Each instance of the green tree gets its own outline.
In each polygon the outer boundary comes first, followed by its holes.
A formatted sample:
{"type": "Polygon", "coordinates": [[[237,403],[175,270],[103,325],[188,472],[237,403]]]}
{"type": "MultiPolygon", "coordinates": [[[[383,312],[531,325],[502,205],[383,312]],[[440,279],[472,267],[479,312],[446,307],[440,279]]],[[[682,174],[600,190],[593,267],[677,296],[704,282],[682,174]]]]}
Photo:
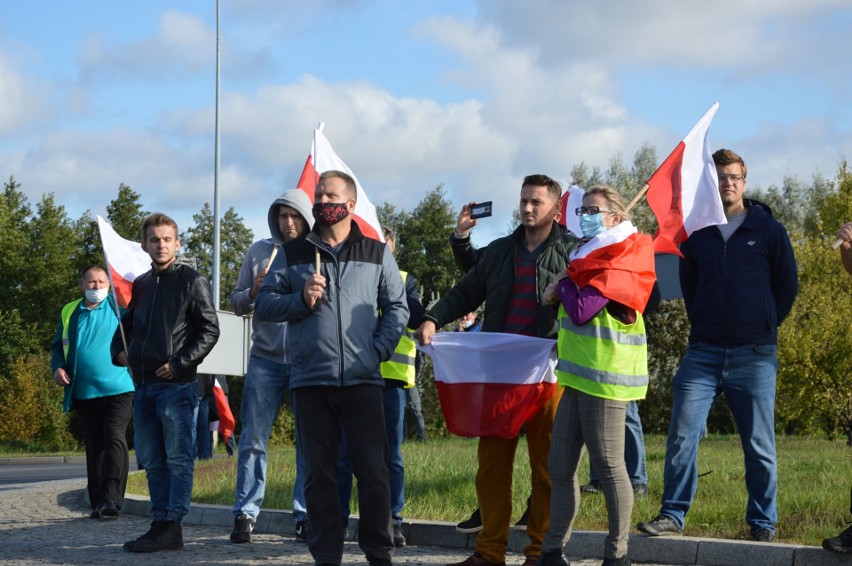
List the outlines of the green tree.
{"type": "Polygon", "coordinates": [[[117,196],[106,207],[108,221],[119,235],[128,240],[135,241],[141,241],[142,237],[141,231],[142,223],[149,213],[145,211],[140,201],[140,195],[123,183],[120,183],[117,196]]]}
{"type": "MultiPolygon", "coordinates": [[[[389,221],[397,221],[396,227],[397,249],[395,255],[400,268],[413,274],[419,282],[421,296],[425,305],[445,294],[461,274],[455,265],[448,242],[448,236],[455,226],[457,213],[451,203],[446,199],[443,186],[439,186],[426,194],[411,214],[400,213],[389,221]]],[[[383,209],[387,211],[391,209],[385,204],[383,209]]]]}
{"type": "MultiPolygon", "coordinates": [[[[218,307],[223,310],[230,310],[230,294],[236,286],[244,255],[253,241],[252,231],[244,225],[243,220],[231,206],[225,213],[220,224],[220,285],[218,307]]],[[[213,213],[209,203],[205,203],[200,213],[192,215],[195,225],[180,235],[184,256],[195,259],[198,271],[208,277],[212,277],[213,249],[213,213]]]]}
{"type": "Polygon", "coordinates": [[[79,295],[79,274],[73,261],[79,249],[79,241],[74,225],[67,216],[64,206],[56,204],[53,193],[43,196],[37,207],[37,212],[30,221],[27,230],[30,259],[26,267],[26,287],[19,299],[19,309],[24,320],[37,324],[40,342],[47,344],[52,337],[58,314],[62,306],[79,295]]]}
{"type": "Polygon", "coordinates": [[[26,291],[25,282],[30,280],[27,274],[27,269],[34,257],[30,251],[28,224],[31,210],[26,197],[20,189],[21,185],[11,175],[0,197],[0,224],[3,228],[0,232],[0,277],[0,310],[20,309],[20,298],[26,291]]]}

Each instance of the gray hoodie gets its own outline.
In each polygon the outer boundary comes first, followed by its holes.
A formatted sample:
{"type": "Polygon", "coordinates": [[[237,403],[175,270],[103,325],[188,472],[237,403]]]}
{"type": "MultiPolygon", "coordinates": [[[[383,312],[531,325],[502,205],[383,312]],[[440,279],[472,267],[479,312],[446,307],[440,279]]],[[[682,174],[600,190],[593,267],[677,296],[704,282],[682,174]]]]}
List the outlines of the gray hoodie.
{"type": "MultiPolygon", "coordinates": [[[[283,238],[278,222],[279,208],[282,204],[293,208],[307,221],[309,231],[313,226],[312,204],[306,194],[300,188],[287,191],[270,205],[267,218],[271,237],[254,242],[245,255],[235,290],[230,295],[232,309],[238,315],[252,315],[255,301],[248,296],[258,272],[266,268],[274,247],[283,244],[283,238]]],[[[250,354],[277,363],[285,363],[284,338],[286,331],[286,323],[264,322],[253,318],[252,323],[252,345],[250,354]]]]}

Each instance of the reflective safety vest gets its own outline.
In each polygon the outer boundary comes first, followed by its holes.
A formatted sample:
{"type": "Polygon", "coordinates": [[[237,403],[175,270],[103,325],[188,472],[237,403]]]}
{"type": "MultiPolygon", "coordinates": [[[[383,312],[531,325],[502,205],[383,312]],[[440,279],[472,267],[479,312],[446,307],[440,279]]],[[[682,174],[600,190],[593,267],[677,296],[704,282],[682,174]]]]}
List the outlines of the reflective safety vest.
{"type": "Polygon", "coordinates": [[[636,311],[636,321],[632,324],[626,324],[611,316],[605,307],[585,325],[574,325],[561,305],[558,316],[560,323],[557,342],[558,354],[557,373],[558,383],[597,397],[622,401],[645,399],[649,381],[647,363],[647,345],[644,321],[640,312],[636,311]]]}
{"type": "MultiPolygon", "coordinates": [[[[412,388],[415,384],[416,371],[415,368],[416,344],[414,339],[415,329],[406,328],[390,359],[380,364],[380,371],[382,376],[386,379],[393,379],[405,382],[405,389],[412,388]]],[[[404,283],[407,278],[407,272],[400,271],[404,283]]]]}
{"type": "Polygon", "coordinates": [[[65,305],[61,311],[62,339],[63,352],[66,363],[68,362],[69,351],[70,347],[69,336],[69,330],[70,320],[73,313],[78,307],[82,301],[82,299],[78,299],[65,305]]]}

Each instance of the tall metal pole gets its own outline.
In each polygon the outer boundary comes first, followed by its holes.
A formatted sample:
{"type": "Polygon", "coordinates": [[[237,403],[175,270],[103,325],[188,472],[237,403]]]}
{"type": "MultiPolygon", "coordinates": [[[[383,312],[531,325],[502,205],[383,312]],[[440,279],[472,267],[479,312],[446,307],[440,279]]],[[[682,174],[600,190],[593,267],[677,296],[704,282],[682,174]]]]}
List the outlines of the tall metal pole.
{"type": "Polygon", "coordinates": [[[216,78],[215,111],[215,147],[214,170],[213,241],[212,290],[215,308],[219,309],[220,285],[220,209],[219,186],[220,148],[219,114],[220,106],[220,23],[219,0],[216,0],[216,78]]]}

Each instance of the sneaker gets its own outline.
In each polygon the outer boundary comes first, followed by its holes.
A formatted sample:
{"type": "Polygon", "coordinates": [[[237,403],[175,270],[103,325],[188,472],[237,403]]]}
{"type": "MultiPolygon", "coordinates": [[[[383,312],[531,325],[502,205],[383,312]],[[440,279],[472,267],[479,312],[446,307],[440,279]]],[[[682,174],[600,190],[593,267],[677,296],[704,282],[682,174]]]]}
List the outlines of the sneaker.
{"type": "Polygon", "coordinates": [[[150,553],[164,551],[178,550],[183,548],[182,533],[182,528],[179,522],[173,521],[161,521],[152,527],[149,537],[141,540],[137,539],[130,550],[139,553],[150,553]]]}
{"type": "Polygon", "coordinates": [[[648,488],[647,484],[635,483],[632,486],[635,498],[644,497],[648,495],[648,488]]]}
{"type": "Polygon", "coordinates": [[[406,546],[406,539],[402,532],[402,527],[401,523],[394,522],[393,527],[393,543],[395,547],[402,547],[406,546]]]}
{"type": "Polygon", "coordinates": [[[294,533],[297,540],[307,543],[307,539],[308,535],[307,530],[307,523],[304,519],[296,522],[294,529],[294,533]]]}
{"type": "Polygon", "coordinates": [[[247,514],[243,513],[235,517],[234,524],[234,528],[230,536],[230,542],[239,544],[251,542],[251,534],[254,524],[247,514]]]}
{"type": "Polygon", "coordinates": [[[631,561],[628,555],[626,554],[619,558],[607,558],[603,560],[602,566],[631,566],[631,561]]]}
{"type": "Polygon", "coordinates": [[[571,566],[568,560],[564,555],[562,549],[557,549],[545,552],[542,552],[534,566],[571,566]]]}
{"type": "Polygon", "coordinates": [[[822,543],[823,548],[830,551],[848,554],[852,554],[852,524],[847,529],[837,536],[835,537],[824,539],[822,543]]]}
{"type": "Polygon", "coordinates": [[[479,508],[477,508],[467,520],[461,522],[456,525],[456,531],[463,533],[475,533],[480,531],[483,527],[479,508]]]}
{"type": "Polygon", "coordinates": [[[597,480],[592,480],[586,484],[581,487],[581,493],[587,493],[594,494],[599,493],[600,489],[600,482],[597,480]]]}
{"type": "Polygon", "coordinates": [[[639,523],[636,528],[641,532],[652,536],[669,535],[683,535],[683,530],[677,526],[673,519],[663,515],[659,515],[652,520],[653,521],[639,523]]]}
{"type": "Polygon", "coordinates": [[[128,541],[124,543],[123,547],[125,551],[133,551],[133,549],[137,543],[151,539],[157,533],[162,530],[162,525],[165,521],[153,521],[151,524],[151,528],[145,533],[136,539],[131,541],[128,541]]]}
{"type": "Polygon", "coordinates": [[[115,503],[111,501],[105,501],[100,507],[98,511],[100,518],[109,519],[114,519],[118,517],[119,511],[115,503]]]}
{"type": "Polygon", "coordinates": [[[528,499],[526,508],[523,514],[519,520],[514,524],[512,528],[516,530],[521,530],[525,531],[527,527],[528,522],[531,499],[531,497],[528,499]]]}
{"type": "Polygon", "coordinates": [[[769,529],[756,527],[751,529],[750,536],[753,541],[772,543],[775,539],[775,533],[769,529]]]}

